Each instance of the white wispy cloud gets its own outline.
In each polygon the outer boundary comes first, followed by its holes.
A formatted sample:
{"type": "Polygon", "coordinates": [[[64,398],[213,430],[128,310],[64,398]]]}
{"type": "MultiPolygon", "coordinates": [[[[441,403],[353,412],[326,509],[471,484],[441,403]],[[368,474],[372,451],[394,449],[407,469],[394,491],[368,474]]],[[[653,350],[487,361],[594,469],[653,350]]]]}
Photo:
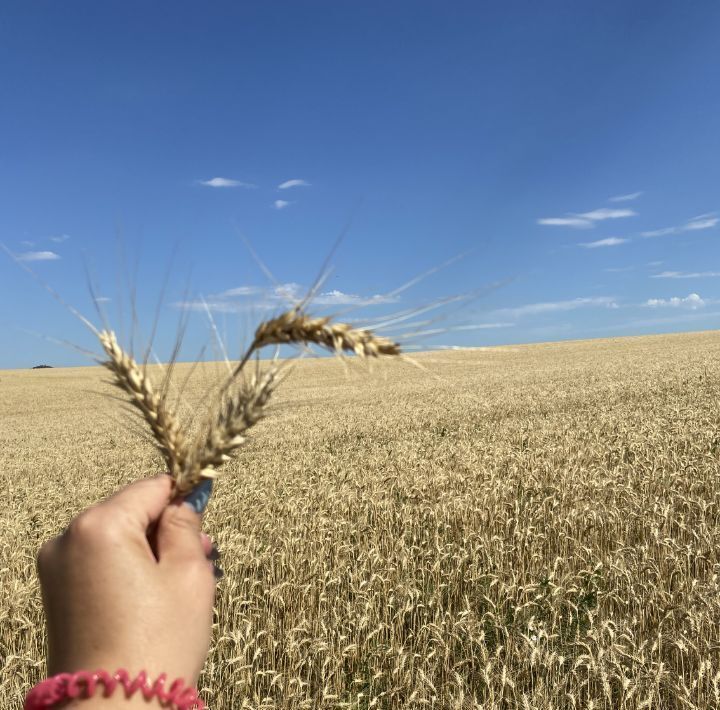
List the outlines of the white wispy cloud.
{"type": "Polygon", "coordinates": [[[294,187],[305,186],[310,186],[310,183],[302,179],[291,179],[285,181],[278,185],[278,189],[282,190],[294,187]]]}
{"type": "Polygon", "coordinates": [[[339,290],[335,289],[330,291],[319,294],[313,298],[313,303],[320,305],[375,305],[396,302],[398,298],[378,294],[371,296],[365,297],[354,294],[345,293],[339,290]]]}
{"type": "Polygon", "coordinates": [[[411,333],[411,337],[415,338],[422,337],[427,337],[439,335],[444,335],[452,332],[465,331],[463,332],[507,328],[513,327],[517,324],[510,322],[493,322],[491,323],[471,324],[445,327],[441,327],[422,330],[418,326],[427,324],[428,323],[416,324],[418,329],[411,333]]]}
{"type": "Polygon", "coordinates": [[[208,180],[199,180],[199,184],[209,187],[216,188],[228,188],[237,187],[252,188],[256,187],[254,184],[228,178],[220,177],[215,177],[208,180]]]}
{"type": "Polygon", "coordinates": [[[70,236],[66,234],[60,234],[62,235],[52,236],[50,237],[50,241],[51,241],[58,244],[63,243],[69,239],[70,239],[70,236]]]}
{"type": "Polygon", "coordinates": [[[634,270],[635,266],[626,266],[624,267],[609,267],[604,269],[605,272],[612,273],[621,273],[628,272],[634,270]]]}
{"type": "Polygon", "coordinates": [[[35,246],[35,242],[34,241],[26,240],[21,240],[20,244],[25,247],[30,248],[35,246]]]}
{"type": "Polygon", "coordinates": [[[176,302],[172,305],[189,310],[203,311],[207,310],[230,313],[244,311],[249,309],[258,310],[275,308],[298,301],[302,297],[303,289],[299,284],[290,282],[272,287],[248,286],[241,286],[228,289],[219,293],[196,299],[176,302]]]}
{"type": "Polygon", "coordinates": [[[617,308],[618,306],[616,298],[607,296],[599,297],[584,297],[567,300],[551,302],[544,302],[529,304],[513,308],[505,308],[494,311],[494,315],[506,315],[512,317],[520,317],[530,315],[536,315],[548,313],[571,311],[581,308],[594,307],[617,308]]]}
{"type": "Polygon", "coordinates": [[[672,297],[668,299],[658,298],[648,299],[643,305],[650,308],[671,307],[677,308],[684,307],[689,308],[693,310],[704,307],[708,302],[703,299],[696,293],[692,293],[685,297],[672,297]]]}
{"type": "Polygon", "coordinates": [[[626,218],[638,215],[634,210],[627,208],[607,208],[603,207],[592,211],[580,214],[579,217],[593,221],[602,221],[610,219],[626,218]]]}
{"type": "Polygon", "coordinates": [[[679,229],[675,227],[664,228],[642,232],[640,236],[647,237],[655,237],[678,233],[679,229]]]}
{"type": "Polygon", "coordinates": [[[537,224],[548,226],[565,226],[585,229],[594,227],[596,222],[611,219],[617,219],[635,216],[638,214],[634,210],[627,208],[608,208],[604,207],[583,213],[571,213],[565,216],[557,217],[541,218],[537,220],[537,224]]]}
{"type": "Polygon", "coordinates": [[[291,203],[292,202],[288,201],[279,199],[274,201],[273,205],[275,209],[280,210],[287,208],[291,203]]]}
{"type": "Polygon", "coordinates": [[[217,295],[216,297],[225,298],[252,296],[260,294],[265,290],[260,287],[250,286],[242,286],[230,289],[229,289],[217,295]]]}
{"type": "Polygon", "coordinates": [[[20,261],[46,261],[57,260],[61,258],[59,255],[51,251],[28,251],[20,254],[16,254],[15,258],[20,261]]]}
{"type": "Polygon", "coordinates": [[[274,298],[286,301],[296,302],[306,295],[307,290],[299,284],[294,282],[290,282],[278,285],[273,290],[268,292],[270,299],[274,298]]]}
{"type": "Polygon", "coordinates": [[[593,226],[592,221],[578,217],[552,217],[550,218],[541,218],[537,220],[537,224],[548,226],[565,226],[579,228],[589,228],[593,226]]]}
{"type": "MultiPolygon", "coordinates": [[[[190,310],[203,311],[207,309],[218,312],[241,312],[249,309],[258,310],[267,310],[280,308],[299,302],[306,294],[308,289],[297,283],[291,282],[268,288],[249,286],[243,286],[232,288],[205,298],[176,302],[175,306],[190,310]]],[[[370,306],[394,303],[400,299],[396,296],[380,295],[363,296],[334,289],[316,294],[312,299],[312,303],[318,305],[339,305],[370,306]]]]}
{"type": "Polygon", "coordinates": [[[636,192],[614,196],[609,198],[609,202],[624,202],[636,200],[644,193],[641,191],[636,192]]]}
{"type": "Polygon", "coordinates": [[[458,331],[473,330],[490,329],[514,327],[516,323],[510,322],[499,322],[495,323],[489,323],[466,325],[461,325],[453,327],[452,330],[458,331]]]}
{"type": "MultiPolygon", "coordinates": [[[[204,312],[208,311],[220,313],[237,313],[248,309],[248,306],[242,306],[236,302],[231,301],[213,300],[209,298],[207,299],[189,300],[177,301],[171,304],[173,307],[189,311],[193,311],[204,312]]],[[[257,310],[267,309],[271,307],[259,305],[254,308],[257,310]]]]}
{"type": "Polygon", "coordinates": [[[106,303],[111,301],[110,297],[103,296],[99,296],[94,299],[97,303],[106,303]]]}
{"type": "Polygon", "coordinates": [[[591,242],[582,243],[579,245],[585,248],[591,249],[614,246],[626,243],[631,240],[625,238],[611,237],[606,238],[591,242]]]}
{"type": "Polygon", "coordinates": [[[705,278],[720,277],[720,272],[711,271],[699,272],[662,271],[664,272],[650,276],[652,278],[675,279],[684,279],[705,278]]]}
{"type": "Polygon", "coordinates": [[[709,229],[717,225],[720,220],[714,213],[709,213],[695,217],[688,221],[682,228],[683,231],[689,231],[709,229]]]}
{"type": "Polygon", "coordinates": [[[640,233],[644,237],[656,237],[679,233],[709,229],[716,226],[720,222],[720,218],[714,213],[707,213],[692,218],[682,225],[668,227],[647,231],[640,233]]]}

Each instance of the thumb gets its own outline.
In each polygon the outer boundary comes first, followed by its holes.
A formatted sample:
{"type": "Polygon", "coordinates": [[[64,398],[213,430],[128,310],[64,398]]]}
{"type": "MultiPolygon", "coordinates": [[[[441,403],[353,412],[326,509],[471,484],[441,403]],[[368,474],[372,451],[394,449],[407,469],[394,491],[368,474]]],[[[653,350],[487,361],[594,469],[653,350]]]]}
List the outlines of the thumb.
{"type": "Polygon", "coordinates": [[[99,505],[112,516],[122,516],[123,520],[128,520],[141,531],[145,532],[151,524],[159,518],[168,504],[172,489],[172,479],[165,474],[141,480],[129,485],[99,505]]]}
{"type": "Polygon", "coordinates": [[[184,564],[198,559],[205,560],[205,555],[200,534],[201,528],[201,517],[188,505],[181,501],[168,505],[159,519],[157,530],[157,551],[160,564],[167,563],[173,564],[178,563],[184,564]]]}

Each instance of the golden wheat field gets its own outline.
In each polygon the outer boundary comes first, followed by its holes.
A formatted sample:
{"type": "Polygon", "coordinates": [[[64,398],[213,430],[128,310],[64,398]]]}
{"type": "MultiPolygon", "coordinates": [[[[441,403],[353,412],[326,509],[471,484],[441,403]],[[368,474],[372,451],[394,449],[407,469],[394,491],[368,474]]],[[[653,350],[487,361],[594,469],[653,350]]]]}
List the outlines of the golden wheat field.
{"type": "MultiPolygon", "coordinates": [[[[213,644],[200,687],[212,710],[290,708],[720,708],[720,333],[702,333],[418,354],[425,371],[394,360],[347,368],[334,359],[299,361],[276,394],[270,412],[223,471],[206,517],[206,528],[218,542],[226,575],[218,587],[213,644]]],[[[44,635],[35,554],[42,541],[61,530],[76,512],[135,478],[162,470],[161,457],[124,416],[106,372],[97,368],[0,372],[0,590],[0,707],[20,708],[24,692],[42,676],[44,635]]],[[[216,369],[208,364],[189,381],[188,397],[199,401],[216,369]]]]}

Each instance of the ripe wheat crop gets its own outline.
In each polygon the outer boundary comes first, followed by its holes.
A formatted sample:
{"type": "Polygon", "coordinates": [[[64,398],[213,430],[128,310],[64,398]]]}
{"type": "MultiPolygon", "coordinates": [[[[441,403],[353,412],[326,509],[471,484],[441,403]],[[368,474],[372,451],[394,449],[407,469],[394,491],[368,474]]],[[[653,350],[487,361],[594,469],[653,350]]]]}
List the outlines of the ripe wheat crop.
{"type": "MultiPolygon", "coordinates": [[[[218,587],[212,649],[200,685],[212,709],[418,708],[657,709],[720,708],[720,333],[703,333],[415,355],[425,371],[391,359],[379,359],[370,375],[332,359],[297,362],[267,402],[271,416],[254,421],[254,433],[226,462],[221,444],[242,435],[241,426],[211,427],[203,445],[209,464],[224,466],[206,516],[206,529],[219,543],[226,575],[218,587]]],[[[20,708],[23,693],[43,675],[44,637],[35,555],[42,541],[61,530],[76,512],[129,481],[167,468],[167,456],[118,421],[121,411],[106,397],[116,391],[102,368],[0,372],[0,528],[0,708],[20,708]]],[[[209,383],[223,378],[211,365],[197,367],[184,391],[189,404],[201,407],[209,383]]],[[[152,421],[182,459],[191,455],[186,436],[172,420],[152,421]]],[[[136,409],[156,406],[161,393],[128,376],[136,409]]],[[[230,397],[216,414],[225,424],[245,417],[230,397]]],[[[160,382],[163,373],[151,365],[148,378],[160,382]]],[[[189,366],[175,365],[179,377],[189,366]]]]}

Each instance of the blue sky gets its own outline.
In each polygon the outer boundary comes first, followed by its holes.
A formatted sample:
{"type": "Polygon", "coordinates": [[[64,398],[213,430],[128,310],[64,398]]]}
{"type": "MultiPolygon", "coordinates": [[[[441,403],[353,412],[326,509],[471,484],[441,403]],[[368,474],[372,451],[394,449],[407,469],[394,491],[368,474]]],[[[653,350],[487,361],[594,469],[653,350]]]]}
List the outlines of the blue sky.
{"type": "MultiPolygon", "coordinates": [[[[419,347],[472,346],[717,328],[720,319],[720,165],[719,4],[715,2],[624,1],[382,2],[44,2],[8,0],[0,10],[0,241],[75,307],[93,316],[83,269],[88,266],[113,326],[128,332],[128,283],[136,283],[138,320],[149,331],[162,282],[172,259],[167,289],[159,310],[158,357],[166,356],[184,303],[191,312],[187,356],[192,358],[209,333],[203,298],[236,354],[244,328],[311,285],[339,233],[348,228],[314,308],[372,321],[455,294],[480,293],[473,301],[440,309],[445,319],[416,327],[422,331],[445,329],[410,340],[419,347]],[[412,278],[461,253],[467,256],[406,290],[392,293],[412,278]],[[269,281],[242,242],[247,238],[274,278],[269,281]]],[[[63,338],[90,348],[92,341],[77,322],[8,257],[0,256],[0,368],[85,364],[87,359],[46,339],[63,338]]]]}

